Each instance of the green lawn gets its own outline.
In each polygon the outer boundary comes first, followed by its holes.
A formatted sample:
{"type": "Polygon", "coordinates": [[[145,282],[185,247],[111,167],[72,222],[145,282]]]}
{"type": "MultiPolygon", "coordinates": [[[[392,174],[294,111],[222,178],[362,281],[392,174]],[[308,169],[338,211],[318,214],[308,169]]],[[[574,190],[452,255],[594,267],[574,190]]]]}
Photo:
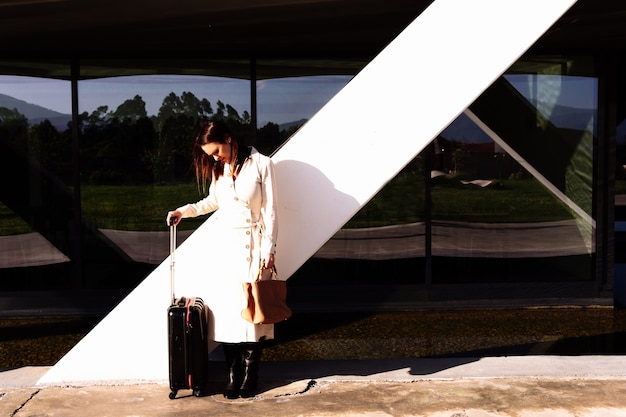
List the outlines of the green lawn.
{"type": "MultiPolygon", "coordinates": [[[[151,231],[166,230],[165,220],[167,212],[188,202],[194,202],[201,199],[195,184],[184,184],[182,185],[136,186],[83,186],[81,190],[81,200],[83,216],[91,227],[141,231],[151,231]]],[[[0,235],[8,235],[24,233],[32,231],[28,223],[11,211],[4,204],[0,203],[0,235]]],[[[181,228],[195,228],[201,223],[201,219],[189,219],[181,224],[181,228]]]]}
{"type": "MultiPolygon", "coordinates": [[[[432,194],[433,219],[478,222],[535,222],[552,221],[572,218],[570,210],[535,180],[503,180],[500,186],[489,188],[460,185],[452,180],[439,182],[433,187],[432,194]]],[[[167,211],[186,203],[198,201],[200,196],[194,183],[178,185],[140,186],[84,186],[81,190],[83,216],[92,227],[126,230],[147,231],[164,230],[167,211]]],[[[348,223],[346,227],[367,227],[423,221],[424,203],[424,192],[417,174],[405,173],[398,176],[379,193],[348,223]]],[[[0,235],[9,235],[31,231],[29,224],[0,203],[0,235]]],[[[186,229],[196,228],[205,218],[185,220],[180,227],[186,229]]]]}
{"type": "MultiPolygon", "coordinates": [[[[532,179],[516,180],[505,180],[499,185],[488,188],[460,184],[453,179],[437,181],[432,190],[432,219],[439,220],[498,223],[503,222],[523,223],[553,221],[573,218],[569,208],[555,197],[538,182],[532,179]]],[[[348,223],[347,227],[361,227],[408,223],[424,220],[424,190],[416,188],[417,179],[411,183],[398,178],[383,190],[348,223]]]]}
{"type": "MultiPolygon", "coordinates": [[[[168,211],[190,202],[198,201],[201,197],[195,184],[182,184],[180,185],[139,186],[87,186],[82,188],[82,205],[84,216],[90,224],[100,228],[141,231],[157,231],[166,229],[165,219],[168,211]]],[[[189,219],[180,224],[182,229],[196,228],[203,221],[199,219],[189,219]]]]}

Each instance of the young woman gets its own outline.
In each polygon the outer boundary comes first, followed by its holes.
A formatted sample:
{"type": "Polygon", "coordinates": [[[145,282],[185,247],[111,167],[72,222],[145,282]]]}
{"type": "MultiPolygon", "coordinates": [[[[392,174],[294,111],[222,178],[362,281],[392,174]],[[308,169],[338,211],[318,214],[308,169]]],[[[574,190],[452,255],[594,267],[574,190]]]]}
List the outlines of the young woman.
{"type": "Polygon", "coordinates": [[[198,216],[220,210],[214,214],[215,235],[206,246],[212,253],[207,255],[207,269],[198,277],[203,293],[199,294],[210,308],[214,318],[213,328],[215,341],[222,343],[229,372],[229,380],[223,395],[228,398],[251,397],[256,394],[259,364],[262,351],[261,341],[274,338],[274,326],[270,324],[253,324],[240,317],[245,301],[242,282],[255,281],[260,265],[270,268],[274,267],[278,226],[274,166],[270,158],[261,154],[253,147],[242,146],[223,121],[211,121],[204,125],[195,141],[193,159],[198,185],[205,193],[208,185],[208,196],[196,203],[187,204],[169,212],[167,216],[167,224],[178,224],[182,218],[198,216]]]}

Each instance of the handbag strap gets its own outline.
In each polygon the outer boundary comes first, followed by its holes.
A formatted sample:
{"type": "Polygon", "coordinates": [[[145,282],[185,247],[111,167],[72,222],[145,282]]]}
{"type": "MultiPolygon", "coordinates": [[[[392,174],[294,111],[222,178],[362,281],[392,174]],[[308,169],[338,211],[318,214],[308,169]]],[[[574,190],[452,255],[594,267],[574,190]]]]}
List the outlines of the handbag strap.
{"type": "MultiPolygon", "coordinates": [[[[257,281],[261,281],[262,276],[263,272],[263,271],[268,268],[264,268],[265,264],[262,262],[259,268],[257,275],[257,281]]],[[[270,280],[276,280],[278,279],[278,275],[277,270],[275,264],[271,269],[271,276],[270,280]]]]}

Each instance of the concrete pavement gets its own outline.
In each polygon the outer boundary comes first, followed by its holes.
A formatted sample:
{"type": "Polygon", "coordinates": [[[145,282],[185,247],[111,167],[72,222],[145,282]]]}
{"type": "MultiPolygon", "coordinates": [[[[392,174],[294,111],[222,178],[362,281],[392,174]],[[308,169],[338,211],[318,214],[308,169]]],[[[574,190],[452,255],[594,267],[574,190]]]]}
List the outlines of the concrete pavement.
{"type": "Polygon", "coordinates": [[[225,400],[221,394],[225,374],[222,362],[211,362],[213,378],[207,397],[197,398],[184,391],[174,400],[168,399],[169,389],[167,381],[151,381],[111,384],[93,384],[77,386],[38,386],[37,382],[49,367],[28,367],[0,372],[0,415],[14,417],[72,417],[215,416],[369,416],[488,417],[626,417],[626,356],[511,356],[507,357],[335,361],[262,362],[262,381],[259,394],[255,399],[225,400]]]}

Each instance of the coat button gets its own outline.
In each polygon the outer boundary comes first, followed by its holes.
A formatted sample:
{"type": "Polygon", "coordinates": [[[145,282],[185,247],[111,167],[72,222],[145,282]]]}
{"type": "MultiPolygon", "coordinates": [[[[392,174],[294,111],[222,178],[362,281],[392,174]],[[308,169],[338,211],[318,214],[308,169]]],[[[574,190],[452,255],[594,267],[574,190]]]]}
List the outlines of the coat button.
{"type": "Polygon", "coordinates": [[[247,260],[245,261],[250,262],[251,259],[249,257],[245,259],[247,260]]]}
{"type": "Polygon", "coordinates": [[[234,200],[237,201],[240,199],[238,197],[234,197],[234,200]]]}
{"type": "Polygon", "coordinates": [[[252,233],[249,231],[250,230],[246,231],[246,235],[250,235],[252,233]]]}
{"type": "Polygon", "coordinates": [[[246,245],[246,249],[250,249],[250,245],[246,245]]]}
{"type": "Polygon", "coordinates": [[[250,219],[246,219],[246,222],[249,223],[252,221],[250,219]]]}

